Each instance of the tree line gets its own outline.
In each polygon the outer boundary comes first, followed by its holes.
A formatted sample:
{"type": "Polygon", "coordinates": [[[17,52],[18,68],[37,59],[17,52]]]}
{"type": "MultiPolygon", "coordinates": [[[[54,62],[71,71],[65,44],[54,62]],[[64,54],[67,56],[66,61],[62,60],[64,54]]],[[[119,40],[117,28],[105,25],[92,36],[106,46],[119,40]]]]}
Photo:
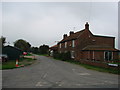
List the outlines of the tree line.
{"type": "MultiPolygon", "coordinates": [[[[49,52],[49,46],[44,44],[38,47],[31,46],[31,44],[25,40],[21,39],[19,39],[14,42],[14,47],[16,47],[20,49],[25,52],[31,52],[37,54],[48,54],[49,52]]],[[[4,48],[2,47],[4,47],[6,42],[6,38],[2,36],[0,39],[0,44],[1,46],[0,47],[4,48]]]]}

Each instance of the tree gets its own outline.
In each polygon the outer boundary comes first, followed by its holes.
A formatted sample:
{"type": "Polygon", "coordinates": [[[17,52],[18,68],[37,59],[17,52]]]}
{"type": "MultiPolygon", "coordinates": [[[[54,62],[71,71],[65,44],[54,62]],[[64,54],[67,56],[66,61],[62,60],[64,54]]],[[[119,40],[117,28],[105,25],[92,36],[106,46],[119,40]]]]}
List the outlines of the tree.
{"type": "Polygon", "coordinates": [[[49,46],[47,45],[41,45],[39,48],[40,55],[41,54],[48,54],[49,48],[49,46]]]}
{"type": "Polygon", "coordinates": [[[26,52],[30,50],[31,44],[28,42],[22,39],[18,39],[20,40],[17,40],[14,42],[14,46],[21,49],[21,50],[26,51],[26,52]]]}
{"type": "Polygon", "coordinates": [[[31,47],[30,50],[30,52],[37,54],[40,53],[38,51],[38,47],[31,47]]]}
{"type": "Polygon", "coordinates": [[[2,36],[0,39],[0,46],[2,46],[3,47],[6,42],[6,38],[2,36]]]}

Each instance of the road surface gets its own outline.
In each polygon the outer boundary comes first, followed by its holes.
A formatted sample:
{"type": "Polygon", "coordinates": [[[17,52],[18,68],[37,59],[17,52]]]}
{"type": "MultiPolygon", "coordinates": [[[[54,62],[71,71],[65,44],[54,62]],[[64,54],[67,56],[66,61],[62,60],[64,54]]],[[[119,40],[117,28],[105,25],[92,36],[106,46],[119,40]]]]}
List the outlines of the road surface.
{"type": "Polygon", "coordinates": [[[53,58],[42,56],[36,56],[37,58],[36,63],[32,64],[32,65],[20,68],[8,70],[3,70],[2,75],[3,82],[2,84],[3,88],[118,88],[118,75],[106,73],[96,71],[92,70],[86,69],[78,65],[72,64],[67,62],[51,59],[53,58]]]}

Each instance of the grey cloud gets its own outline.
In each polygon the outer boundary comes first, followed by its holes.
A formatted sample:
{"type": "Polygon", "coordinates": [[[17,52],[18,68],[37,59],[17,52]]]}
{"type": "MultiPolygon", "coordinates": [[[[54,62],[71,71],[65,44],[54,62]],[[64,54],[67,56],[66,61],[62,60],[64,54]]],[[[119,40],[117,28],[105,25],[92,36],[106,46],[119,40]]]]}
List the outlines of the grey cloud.
{"type": "MultiPolygon", "coordinates": [[[[63,34],[66,33],[68,34],[69,31],[73,29],[73,27],[76,27],[75,30],[76,31],[83,29],[84,29],[84,25],[87,20],[90,24],[90,27],[91,31],[95,34],[107,35],[114,36],[118,39],[117,34],[117,18],[118,20],[116,13],[117,15],[117,3],[104,3],[106,2],[100,3],[88,3],[90,2],[84,3],[80,2],[80,3],[41,3],[33,3],[35,2],[29,3],[16,3],[12,2],[14,3],[3,3],[3,7],[2,5],[3,11],[3,36],[6,36],[8,41],[11,42],[11,43],[20,38],[24,38],[24,39],[29,41],[33,46],[38,46],[42,44],[46,44],[51,45],[55,44],[55,41],[58,41],[63,38],[62,37],[63,34]]],[[[116,42],[116,47],[118,47],[117,43],[119,42],[117,40],[116,42]]]]}

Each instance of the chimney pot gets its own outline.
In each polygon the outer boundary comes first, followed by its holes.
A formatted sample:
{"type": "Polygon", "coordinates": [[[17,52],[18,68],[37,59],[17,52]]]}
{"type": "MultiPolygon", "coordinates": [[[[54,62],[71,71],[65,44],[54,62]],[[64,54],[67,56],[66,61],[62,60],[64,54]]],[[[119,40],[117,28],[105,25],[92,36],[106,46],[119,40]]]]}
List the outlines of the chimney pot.
{"type": "Polygon", "coordinates": [[[67,34],[65,34],[64,33],[63,38],[66,38],[67,36],[67,34]]]}
{"type": "Polygon", "coordinates": [[[85,26],[86,27],[84,28],[89,30],[89,26],[88,22],[86,22],[85,26]]]}
{"type": "Polygon", "coordinates": [[[70,31],[70,35],[74,34],[74,31],[70,31]]]}

